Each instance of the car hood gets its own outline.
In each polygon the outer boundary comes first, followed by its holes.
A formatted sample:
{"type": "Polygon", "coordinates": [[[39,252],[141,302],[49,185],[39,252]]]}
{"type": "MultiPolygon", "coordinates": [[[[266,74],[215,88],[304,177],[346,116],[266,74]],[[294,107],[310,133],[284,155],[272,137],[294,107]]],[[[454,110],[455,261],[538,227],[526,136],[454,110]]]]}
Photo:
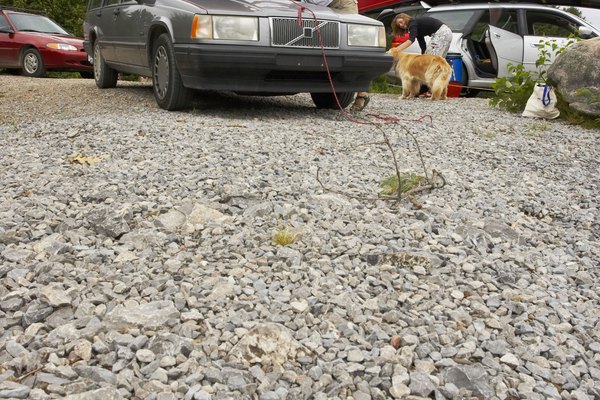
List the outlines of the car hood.
{"type": "Polygon", "coordinates": [[[311,11],[304,11],[303,18],[311,18],[315,14],[318,18],[329,19],[340,19],[350,22],[353,20],[360,21],[364,23],[365,19],[356,14],[342,13],[328,7],[317,6],[312,4],[295,2],[288,0],[221,0],[217,1],[211,0],[188,0],[188,2],[210,11],[211,14],[221,13],[226,14],[245,14],[257,16],[272,16],[293,17],[298,15],[299,5],[311,11]]]}
{"type": "Polygon", "coordinates": [[[80,46],[83,44],[83,39],[62,36],[60,35],[49,35],[47,36],[51,38],[54,40],[73,45],[80,46]]]}
{"type": "Polygon", "coordinates": [[[40,38],[44,38],[48,43],[53,42],[70,44],[76,46],[81,47],[83,44],[83,39],[56,34],[42,33],[36,33],[36,37],[40,38]]]}
{"type": "Polygon", "coordinates": [[[70,44],[72,45],[81,47],[83,44],[83,39],[71,36],[67,36],[59,34],[38,32],[21,32],[19,33],[23,34],[32,35],[39,39],[44,40],[49,43],[53,42],[70,44]]]}

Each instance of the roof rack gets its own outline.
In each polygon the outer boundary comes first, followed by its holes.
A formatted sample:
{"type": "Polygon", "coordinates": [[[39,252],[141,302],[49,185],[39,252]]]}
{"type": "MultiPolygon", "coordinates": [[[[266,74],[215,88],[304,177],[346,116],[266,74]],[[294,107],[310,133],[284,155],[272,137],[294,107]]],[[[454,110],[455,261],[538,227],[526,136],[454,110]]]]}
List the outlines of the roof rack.
{"type": "Polygon", "coordinates": [[[0,11],[4,10],[27,13],[41,15],[45,15],[44,11],[19,8],[10,6],[6,6],[0,5],[0,11]]]}

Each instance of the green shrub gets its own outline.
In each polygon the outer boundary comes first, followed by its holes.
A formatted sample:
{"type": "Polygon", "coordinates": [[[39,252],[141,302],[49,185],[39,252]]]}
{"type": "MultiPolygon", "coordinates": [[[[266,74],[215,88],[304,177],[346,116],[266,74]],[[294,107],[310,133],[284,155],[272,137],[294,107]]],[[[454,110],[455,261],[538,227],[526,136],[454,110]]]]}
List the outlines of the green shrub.
{"type": "Polygon", "coordinates": [[[564,46],[560,47],[555,42],[548,40],[540,40],[540,51],[539,56],[535,63],[536,67],[536,71],[526,71],[522,64],[517,65],[509,64],[508,67],[509,76],[497,78],[492,85],[495,95],[489,101],[490,106],[498,106],[511,112],[518,113],[523,111],[529,98],[531,95],[536,84],[543,83],[547,83],[546,78],[548,63],[552,58],[557,56],[561,53],[569,46],[579,40],[573,35],[564,46]]]}

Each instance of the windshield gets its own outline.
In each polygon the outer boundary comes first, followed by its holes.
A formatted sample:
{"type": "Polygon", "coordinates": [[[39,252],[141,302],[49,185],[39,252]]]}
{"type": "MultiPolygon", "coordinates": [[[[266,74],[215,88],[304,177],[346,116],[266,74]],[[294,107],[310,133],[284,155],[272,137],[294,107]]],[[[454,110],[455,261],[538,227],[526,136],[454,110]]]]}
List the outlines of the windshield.
{"type": "Polygon", "coordinates": [[[10,18],[16,29],[18,31],[39,32],[66,35],[70,35],[63,28],[48,18],[40,15],[35,15],[11,13],[10,18]]]}

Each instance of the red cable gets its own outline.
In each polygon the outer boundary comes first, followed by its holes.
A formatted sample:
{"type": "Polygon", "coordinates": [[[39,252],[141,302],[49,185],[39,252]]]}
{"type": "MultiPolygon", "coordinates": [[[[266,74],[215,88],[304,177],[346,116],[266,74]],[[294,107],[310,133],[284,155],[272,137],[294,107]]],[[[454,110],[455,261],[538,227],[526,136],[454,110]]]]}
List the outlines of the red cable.
{"type": "MultiPolygon", "coordinates": [[[[317,17],[311,9],[293,0],[289,0],[298,7],[298,26],[302,28],[302,14],[304,10],[308,10],[312,14],[316,27],[322,54],[327,74],[334,97],[339,108],[347,120],[358,124],[378,126],[382,124],[388,124],[397,123],[404,120],[400,118],[383,116],[376,114],[366,114],[369,115],[385,122],[381,123],[371,121],[356,119],[343,108],[338,98],[328,64],[327,57],[325,51],[323,40],[317,17]]],[[[409,120],[407,121],[419,122],[423,122],[423,119],[429,118],[431,124],[433,121],[432,115],[424,115],[415,120],[409,120]]]]}

